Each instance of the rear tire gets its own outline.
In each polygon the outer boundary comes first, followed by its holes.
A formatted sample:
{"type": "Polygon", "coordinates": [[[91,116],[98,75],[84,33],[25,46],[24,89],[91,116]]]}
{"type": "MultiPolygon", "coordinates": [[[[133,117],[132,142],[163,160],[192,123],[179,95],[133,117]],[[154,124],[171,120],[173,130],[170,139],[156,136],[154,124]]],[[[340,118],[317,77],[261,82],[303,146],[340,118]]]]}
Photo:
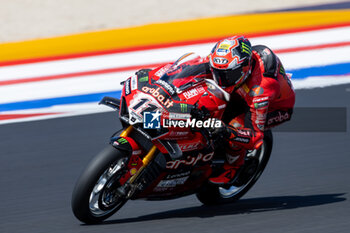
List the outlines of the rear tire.
{"type": "Polygon", "coordinates": [[[238,174],[238,179],[244,182],[235,183],[227,189],[222,188],[208,183],[205,184],[196,195],[201,202],[206,205],[211,205],[227,203],[231,203],[236,201],[241,198],[244,194],[248,192],[258,179],[264,170],[269,160],[272,149],[273,140],[272,133],[269,129],[264,134],[264,142],[262,146],[256,151],[255,157],[247,158],[243,171],[238,174]],[[255,170],[253,166],[257,166],[255,170]]]}
{"type": "Polygon", "coordinates": [[[125,172],[123,168],[124,164],[128,156],[111,146],[109,146],[99,153],[89,164],[81,175],[77,182],[72,195],[72,200],[71,204],[74,215],[81,221],[88,224],[93,224],[101,222],[112,215],[124,205],[127,200],[123,198],[116,198],[117,196],[113,197],[112,192],[118,187],[114,186],[119,179],[125,172]],[[105,203],[111,204],[109,206],[105,203]],[[115,197],[116,199],[113,203],[115,197]]]}

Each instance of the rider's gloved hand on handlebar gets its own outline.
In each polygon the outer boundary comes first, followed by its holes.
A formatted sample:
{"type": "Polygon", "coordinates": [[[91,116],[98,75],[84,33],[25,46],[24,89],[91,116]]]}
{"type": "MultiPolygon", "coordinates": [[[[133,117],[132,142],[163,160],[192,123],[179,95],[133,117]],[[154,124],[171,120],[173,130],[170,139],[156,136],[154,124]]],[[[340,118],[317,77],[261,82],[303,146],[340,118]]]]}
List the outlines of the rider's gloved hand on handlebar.
{"type": "Polygon", "coordinates": [[[229,138],[231,134],[230,131],[224,122],[218,119],[215,120],[220,121],[221,125],[220,127],[215,127],[215,126],[208,129],[210,138],[215,139],[213,140],[220,139],[229,138]]]}

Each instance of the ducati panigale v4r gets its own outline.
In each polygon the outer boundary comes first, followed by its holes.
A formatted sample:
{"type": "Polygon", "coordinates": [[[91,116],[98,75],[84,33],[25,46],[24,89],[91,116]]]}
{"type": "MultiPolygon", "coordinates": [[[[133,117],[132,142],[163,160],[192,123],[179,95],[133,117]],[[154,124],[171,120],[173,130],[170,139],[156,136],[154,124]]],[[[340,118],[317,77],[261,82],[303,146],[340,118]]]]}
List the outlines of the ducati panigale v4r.
{"type": "Polygon", "coordinates": [[[186,63],[188,53],[172,64],[168,64],[151,71],[140,71],[125,81],[120,100],[106,96],[100,103],[118,110],[123,129],[112,136],[109,145],[91,161],[77,182],[72,197],[72,207],[74,215],[81,221],[89,224],[101,222],[116,212],[130,199],[164,200],[192,194],[196,194],[199,200],[206,205],[225,203],[236,201],[250,189],[261,175],[269,159],[272,147],[272,136],[271,131],[265,131],[264,142],[260,148],[247,153],[244,164],[229,185],[222,187],[211,185],[207,182],[210,176],[220,174],[225,158],[222,141],[211,136],[209,128],[214,127],[217,122],[212,119],[221,119],[230,96],[212,80],[202,78],[207,71],[204,65],[190,66],[186,63]]]}

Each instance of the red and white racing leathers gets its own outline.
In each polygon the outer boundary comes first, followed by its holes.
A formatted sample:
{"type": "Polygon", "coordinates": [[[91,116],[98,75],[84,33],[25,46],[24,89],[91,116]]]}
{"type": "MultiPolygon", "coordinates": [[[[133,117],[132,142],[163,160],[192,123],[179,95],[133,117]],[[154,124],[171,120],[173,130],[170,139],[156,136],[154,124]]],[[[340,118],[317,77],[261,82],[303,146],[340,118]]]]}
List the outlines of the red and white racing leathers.
{"type": "MultiPolygon", "coordinates": [[[[289,76],[286,74],[282,64],[277,56],[268,48],[262,45],[252,46],[252,66],[251,73],[247,79],[242,85],[235,89],[232,86],[224,89],[231,94],[230,102],[228,103],[222,119],[230,132],[230,136],[227,138],[226,155],[227,163],[224,164],[224,168],[227,172],[227,179],[231,180],[235,173],[237,169],[243,165],[245,156],[248,150],[258,149],[263,142],[264,130],[273,127],[291,119],[292,114],[295,101],[295,94],[289,76]]],[[[197,58],[186,63],[189,65],[205,65],[207,72],[206,78],[213,78],[210,71],[209,58],[197,58]]]]}
{"type": "MultiPolygon", "coordinates": [[[[264,130],[273,127],[291,119],[292,114],[295,101],[295,94],[289,76],[286,74],[282,64],[277,56],[266,46],[259,45],[252,47],[252,67],[251,74],[243,84],[236,89],[230,88],[224,89],[231,94],[230,102],[227,107],[222,120],[226,123],[231,134],[227,141],[229,145],[226,149],[226,154],[227,162],[224,166],[225,171],[230,169],[237,170],[244,162],[244,158],[248,150],[258,149],[263,142],[264,130]]],[[[207,62],[206,58],[203,62],[207,62]]]]}
{"type": "Polygon", "coordinates": [[[226,90],[232,93],[230,102],[235,108],[228,107],[224,115],[224,122],[229,123],[233,132],[231,143],[242,147],[246,149],[256,149],[261,145],[263,137],[264,130],[273,127],[291,119],[292,114],[295,101],[295,94],[291,82],[284,69],[279,59],[270,49],[265,46],[253,46],[252,61],[252,69],[251,74],[248,78],[245,83],[235,90],[226,90]],[[241,107],[240,112],[231,110],[237,108],[238,102],[241,107]]]}
{"type": "MultiPolygon", "coordinates": [[[[232,132],[229,142],[234,147],[239,146],[251,150],[260,147],[264,134],[264,130],[273,127],[291,119],[292,114],[295,101],[295,94],[289,76],[286,74],[282,64],[277,56],[268,48],[262,45],[252,46],[252,67],[251,74],[243,84],[234,90],[232,87],[224,88],[231,96],[230,101],[227,106],[222,120],[228,125],[232,132]]],[[[209,66],[208,58],[194,59],[188,63],[191,65],[205,64],[209,66]]],[[[212,79],[210,71],[206,77],[212,79]]]]}

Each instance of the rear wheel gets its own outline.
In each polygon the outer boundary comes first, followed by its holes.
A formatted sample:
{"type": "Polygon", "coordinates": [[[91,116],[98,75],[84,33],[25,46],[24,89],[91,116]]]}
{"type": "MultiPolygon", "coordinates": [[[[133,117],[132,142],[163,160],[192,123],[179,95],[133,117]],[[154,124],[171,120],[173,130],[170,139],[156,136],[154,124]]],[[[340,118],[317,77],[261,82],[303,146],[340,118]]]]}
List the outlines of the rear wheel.
{"type": "Polygon", "coordinates": [[[198,199],[205,205],[210,205],[233,202],[237,200],[243,196],[247,192],[248,192],[258,179],[264,170],[269,160],[272,148],[272,144],[273,140],[271,131],[265,131],[264,142],[261,147],[257,150],[251,151],[247,154],[244,165],[241,171],[239,171],[234,183],[229,187],[224,188],[209,184],[210,183],[205,184],[200,191],[196,194],[198,199]]]}
{"type": "Polygon", "coordinates": [[[78,180],[72,195],[72,209],[75,216],[81,221],[88,224],[98,223],[109,217],[122,207],[127,200],[117,192],[118,187],[120,187],[119,180],[126,172],[125,168],[128,158],[125,154],[111,146],[109,146],[97,155],[89,164],[78,180]]]}

